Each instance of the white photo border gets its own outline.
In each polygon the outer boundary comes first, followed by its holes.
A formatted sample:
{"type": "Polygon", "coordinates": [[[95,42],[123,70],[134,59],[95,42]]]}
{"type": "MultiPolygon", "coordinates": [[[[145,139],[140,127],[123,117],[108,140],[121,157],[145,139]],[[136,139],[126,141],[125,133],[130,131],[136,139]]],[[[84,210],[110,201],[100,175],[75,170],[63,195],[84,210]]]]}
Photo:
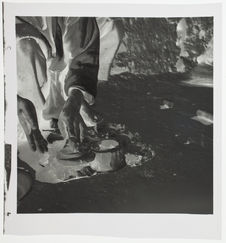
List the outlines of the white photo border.
{"type": "Polygon", "coordinates": [[[221,50],[222,44],[221,27],[222,23],[221,8],[221,4],[209,4],[169,5],[163,4],[159,5],[155,4],[144,5],[134,4],[91,4],[57,3],[4,3],[4,12],[5,64],[4,68],[6,89],[5,87],[5,94],[7,103],[5,129],[5,142],[12,145],[12,168],[10,186],[7,196],[6,211],[11,214],[6,217],[5,226],[5,234],[25,235],[38,234],[68,234],[106,236],[136,237],[143,238],[194,238],[219,239],[221,234],[221,142],[221,93],[222,79],[221,75],[222,69],[222,55],[221,50]],[[16,90],[17,92],[16,71],[16,53],[15,20],[15,16],[84,16],[107,17],[198,17],[214,16],[214,215],[168,214],[85,214],[81,213],[61,214],[17,214],[17,202],[16,198],[17,180],[17,115],[16,90]]]}

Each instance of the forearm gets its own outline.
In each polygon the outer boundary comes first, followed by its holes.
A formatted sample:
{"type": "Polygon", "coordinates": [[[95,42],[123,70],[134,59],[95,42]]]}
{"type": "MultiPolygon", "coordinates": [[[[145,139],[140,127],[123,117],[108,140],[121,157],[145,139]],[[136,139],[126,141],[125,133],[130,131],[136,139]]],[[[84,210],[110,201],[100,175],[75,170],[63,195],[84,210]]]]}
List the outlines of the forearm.
{"type": "Polygon", "coordinates": [[[97,79],[99,67],[99,30],[97,26],[95,18],[80,18],[74,25],[70,25],[70,29],[67,28],[67,32],[64,36],[64,44],[66,47],[64,48],[66,52],[69,52],[70,59],[69,60],[69,70],[66,76],[65,81],[65,92],[68,96],[69,91],[75,88],[87,93],[94,97],[96,96],[97,90],[97,79]]]}
{"type": "Polygon", "coordinates": [[[70,69],[66,77],[65,82],[65,92],[68,96],[70,92],[70,90],[74,89],[78,89],[84,92],[87,92],[94,97],[96,96],[97,90],[97,85],[98,79],[97,81],[98,70],[99,66],[94,64],[92,68],[90,65],[86,68],[84,64],[82,68],[81,66],[80,69],[70,69]]]}

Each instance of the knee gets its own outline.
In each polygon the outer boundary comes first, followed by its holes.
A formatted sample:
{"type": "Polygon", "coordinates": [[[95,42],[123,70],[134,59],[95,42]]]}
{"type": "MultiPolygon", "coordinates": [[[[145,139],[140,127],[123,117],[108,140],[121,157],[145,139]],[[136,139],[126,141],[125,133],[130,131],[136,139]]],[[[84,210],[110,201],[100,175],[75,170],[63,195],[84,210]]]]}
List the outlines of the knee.
{"type": "Polygon", "coordinates": [[[28,56],[32,56],[33,53],[36,52],[39,47],[35,40],[31,38],[24,38],[26,39],[21,39],[18,41],[17,42],[17,47],[18,51],[22,52],[24,55],[28,56]]]}
{"type": "Polygon", "coordinates": [[[124,35],[124,30],[123,26],[121,22],[112,20],[107,20],[100,28],[100,37],[101,43],[103,46],[105,42],[107,45],[111,43],[112,46],[112,43],[114,47],[117,48],[121,42],[124,35]],[[115,41],[112,41],[113,40],[115,41]]]}

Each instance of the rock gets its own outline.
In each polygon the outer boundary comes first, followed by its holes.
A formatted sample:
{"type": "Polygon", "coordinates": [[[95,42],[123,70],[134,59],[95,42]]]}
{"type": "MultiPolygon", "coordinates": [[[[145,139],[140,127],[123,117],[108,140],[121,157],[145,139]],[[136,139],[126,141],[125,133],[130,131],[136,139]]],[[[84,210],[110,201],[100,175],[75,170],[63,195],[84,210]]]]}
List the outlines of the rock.
{"type": "Polygon", "coordinates": [[[163,110],[168,109],[172,109],[174,105],[174,103],[170,101],[166,100],[163,100],[162,105],[160,105],[160,109],[163,110]]]}
{"type": "Polygon", "coordinates": [[[141,165],[142,160],[142,156],[141,155],[137,155],[129,153],[125,154],[125,156],[126,164],[130,166],[130,167],[134,167],[140,165],[141,165]]]}
{"type": "Polygon", "coordinates": [[[201,110],[197,110],[196,115],[197,116],[192,117],[192,119],[197,121],[203,124],[204,125],[212,125],[213,123],[213,115],[207,112],[201,110]]]}

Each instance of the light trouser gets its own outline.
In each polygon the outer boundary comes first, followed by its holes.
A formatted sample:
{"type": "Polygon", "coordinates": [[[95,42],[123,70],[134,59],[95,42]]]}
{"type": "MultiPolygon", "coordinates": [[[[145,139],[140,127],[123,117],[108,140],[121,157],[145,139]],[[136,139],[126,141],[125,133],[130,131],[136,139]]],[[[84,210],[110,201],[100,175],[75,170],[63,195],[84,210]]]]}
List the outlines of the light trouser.
{"type": "MultiPolygon", "coordinates": [[[[48,58],[48,48],[45,42],[38,38],[32,37],[17,38],[17,85],[18,95],[19,95],[32,101],[35,106],[39,119],[42,115],[47,120],[53,118],[58,119],[60,113],[67,97],[64,91],[64,82],[68,69],[68,65],[66,65],[64,60],[59,61],[57,58],[48,58]]],[[[103,80],[107,80],[109,75],[111,65],[116,52],[120,43],[122,37],[121,30],[116,26],[112,20],[100,18],[97,21],[100,31],[100,65],[98,77],[103,80]]],[[[91,104],[90,97],[86,97],[91,104]]]]}

